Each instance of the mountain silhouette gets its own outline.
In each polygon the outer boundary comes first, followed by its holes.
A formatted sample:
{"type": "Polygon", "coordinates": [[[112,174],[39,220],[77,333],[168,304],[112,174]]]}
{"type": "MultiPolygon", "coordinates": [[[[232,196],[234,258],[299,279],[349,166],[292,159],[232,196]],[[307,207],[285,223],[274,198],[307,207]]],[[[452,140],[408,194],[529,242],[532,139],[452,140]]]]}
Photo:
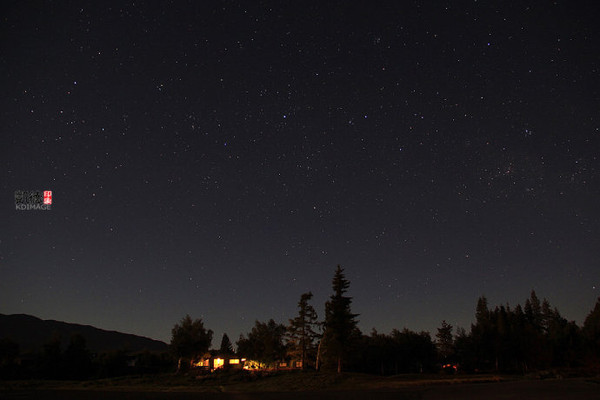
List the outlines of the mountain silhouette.
{"type": "Polygon", "coordinates": [[[68,345],[71,335],[80,334],[85,338],[87,347],[91,352],[100,353],[115,350],[125,350],[129,352],[138,352],[142,351],[159,352],[168,351],[168,346],[164,342],[140,336],[113,331],[108,331],[91,326],[52,320],[43,320],[36,317],[24,314],[18,314],[8,315],[0,314],[0,338],[7,338],[19,344],[20,354],[39,352],[44,344],[57,336],[60,340],[63,351],[68,345]]]}

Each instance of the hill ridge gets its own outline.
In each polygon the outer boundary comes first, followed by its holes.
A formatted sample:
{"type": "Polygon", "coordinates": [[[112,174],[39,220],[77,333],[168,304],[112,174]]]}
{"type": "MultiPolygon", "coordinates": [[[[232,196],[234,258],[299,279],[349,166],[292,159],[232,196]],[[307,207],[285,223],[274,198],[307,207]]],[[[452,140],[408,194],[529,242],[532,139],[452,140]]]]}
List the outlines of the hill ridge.
{"type": "Polygon", "coordinates": [[[167,351],[168,347],[164,342],[146,337],[133,334],[99,328],[95,326],[49,319],[45,320],[29,314],[0,314],[0,338],[7,338],[19,344],[21,354],[39,352],[45,344],[55,336],[60,338],[62,348],[66,348],[72,335],[79,333],[85,338],[88,349],[93,352],[104,352],[114,350],[126,350],[132,352],[146,351],[158,352],[167,351]]]}

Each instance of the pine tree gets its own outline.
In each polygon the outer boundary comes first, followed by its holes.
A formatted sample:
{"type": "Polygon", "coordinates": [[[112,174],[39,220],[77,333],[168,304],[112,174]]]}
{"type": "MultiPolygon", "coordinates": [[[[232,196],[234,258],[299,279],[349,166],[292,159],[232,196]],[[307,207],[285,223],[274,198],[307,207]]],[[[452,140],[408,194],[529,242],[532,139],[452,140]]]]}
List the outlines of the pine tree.
{"type": "Polygon", "coordinates": [[[478,300],[477,302],[476,311],[476,323],[479,325],[483,325],[488,323],[489,319],[489,312],[487,299],[485,296],[481,296],[478,300]]]}
{"type": "Polygon", "coordinates": [[[493,346],[493,337],[492,314],[488,307],[488,302],[486,296],[482,296],[477,300],[476,313],[476,323],[471,326],[471,334],[473,349],[475,356],[475,362],[474,367],[483,369],[488,367],[488,362],[495,358],[493,346]]]}
{"type": "Polygon", "coordinates": [[[590,353],[591,358],[596,362],[600,357],[600,296],[596,303],[594,308],[586,317],[582,329],[584,337],[588,349],[590,353]]]}
{"type": "Polygon", "coordinates": [[[310,291],[301,295],[300,301],[298,303],[298,317],[289,320],[290,325],[287,328],[288,343],[291,348],[290,352],[294,357],[299,357],[301,361],[302,369],[306,369],[309,354],[313,353],[315,340],[320,336],[315,330],[318,326],[317,318],[317,314],[313,307],[309,302],[313,295],[310,291]]]}
{"type": "Polygon", "coordinates": [[[357,322],[356,317],[359,315],[351,313],[351,306],[352,298],[345,295],[349,287],[350,282],[345,278],[342,267],[338,265],[332,282],[333,294],[325,306],[325,322],[324,326],[325,330],[323,339],[326,353],[330,358],[335,360],[337,364],[337,371],[341,374],[343,362],[348,353],[352,338],[357,331],[357,322]]]}
{"type": "Polygon", "coordinates": [[[231,342],[227,334],[225,332],[222,337],[222,338],[219,351],[222,355],[230,355],[234,354],[233,347],[231,342]]]}
{"type": "Polygon", "coordinates": [[[454,344],[452,330],[453,332],[453,326],[449,324],[443,319],[441,327],[437,329],[438,333],[436,334],[437,342],[438,353],[443,361],[447,361],[449,357],[454,354],[454,344]]]}
{"type": "Polygon", "coordinates": [[[542,332],[542,321],[543,323],[542,309],[540,301],[536,294],[535,290],[531,290],[530,298],[526,300],[524,308],[526,316],[528,320],[533,326],[537,331],[542,332]]]}

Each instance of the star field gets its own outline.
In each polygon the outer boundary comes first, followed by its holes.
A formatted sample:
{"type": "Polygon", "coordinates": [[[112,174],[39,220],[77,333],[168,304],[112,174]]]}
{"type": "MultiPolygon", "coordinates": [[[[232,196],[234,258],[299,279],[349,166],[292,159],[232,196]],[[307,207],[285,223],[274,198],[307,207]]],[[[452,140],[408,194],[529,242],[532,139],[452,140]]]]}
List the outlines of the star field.
{"type": "Polygon", "coordinates": [[[255,319],[288,322],[302,293],[311,290],[321,318],[336,264],[346,269],[361,330],[403,328],[434,331],[443,318],[455,326],[470,327],[477,297],[485,293],[491,304],[523,302],[532,288],[580,324],[598,297],[600,246],[599,118],[600,102],[598,7],[564,1],[543,4],[465,1],[364,4],[352,2],[286,4],[264,1],[176,2],[43,3],[6,5],[2,14],[0,64],[3,92],[0,109],[3,206],[0,210],[0,313],[29,313],[44,318],[91,324],[169,341],[171,326],[187,313],[204,319],[206,327],[234,338],[250,329],[255,319]],[[13,209],[14,190],[53,190],[54,202],[50,211],[20,211],[13,209]]]}

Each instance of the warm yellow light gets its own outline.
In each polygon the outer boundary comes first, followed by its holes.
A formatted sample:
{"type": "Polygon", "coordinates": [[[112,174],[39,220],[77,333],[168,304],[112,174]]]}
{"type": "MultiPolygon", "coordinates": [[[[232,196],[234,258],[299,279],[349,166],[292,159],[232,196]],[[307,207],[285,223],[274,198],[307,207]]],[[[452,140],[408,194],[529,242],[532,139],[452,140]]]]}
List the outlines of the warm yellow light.
{"type": "Polygon", "coordinates": [[[209,365],[209,360],[207,359],[202,359],[197,362],[193,364],[194,366],[199,367],[208,367],[209,365]]]}
{"type": "Polygon", "coordinates": [[[240,360],[238,359],[230,359],[229,362],[229,364],[233,365],[234,364],[239,364],[240,362],[240,360]]]}
{"type": "Polygon", "coordinates": [[[243,368],[247,370],[257,370],[266,368],[266,364],[264,364],[254,360],[246,360],[243,368]]]}
{"type": "Polygon", "coordinates": [[[217,359],[214,359],[214,369],[221,368],[224,366],[224,359],[219,358],[215,358],[217,359]]]}

